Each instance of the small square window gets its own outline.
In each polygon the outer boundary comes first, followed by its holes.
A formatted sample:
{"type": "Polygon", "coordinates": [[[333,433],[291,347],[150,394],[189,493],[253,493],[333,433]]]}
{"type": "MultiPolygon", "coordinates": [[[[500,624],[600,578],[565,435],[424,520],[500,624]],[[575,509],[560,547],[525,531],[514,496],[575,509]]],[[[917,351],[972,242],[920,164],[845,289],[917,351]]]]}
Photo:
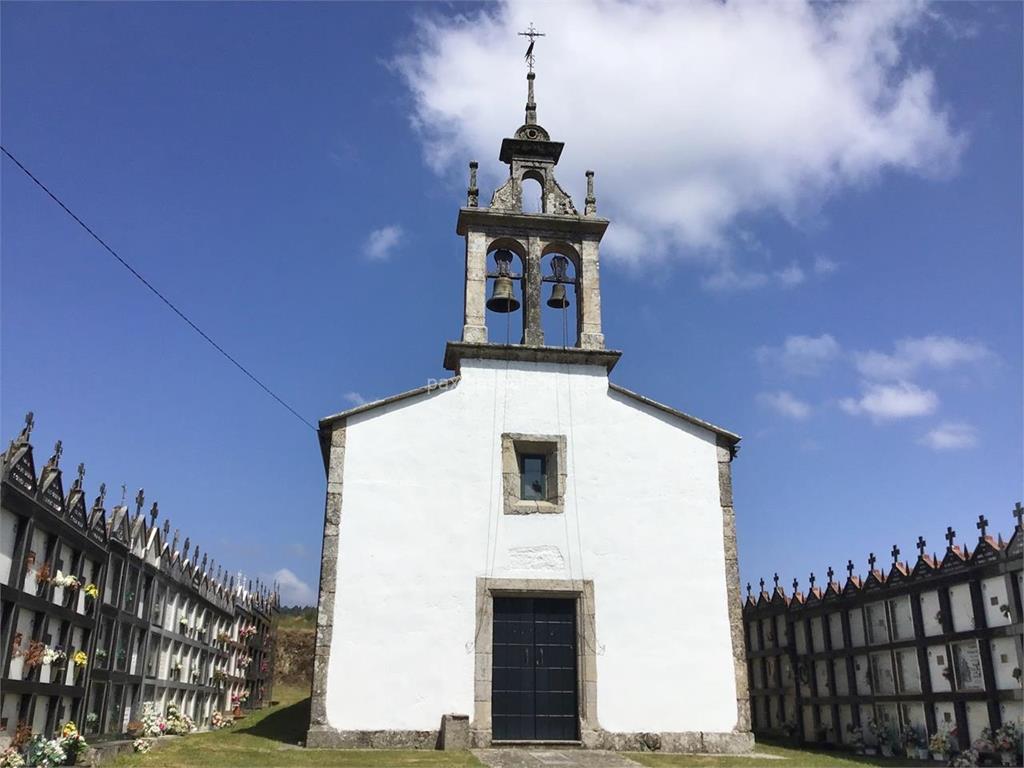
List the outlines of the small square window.
{"type": "Polygon", "coordinates": [[[951,713],[947,712],[943,712],[943,720],[948,723],[952,721],[951,713]]]}
{"type": "Polygon", "coordinates": [[[547,483],[546,469],[547,459],[546,455],[532,454],[520,454],[519,459],[521,485],[520,490],[520,500],[547,500],[547,495],[546,489],[547,483]]]}
{"type": "Polygon", "coordinates": [[[561,435],[529,435],[505,432],[502,436],[502,476],[504,513],[509,514],[563,513],[566,473],[566,437],[561,435]]]}
{"type": "Polygon", "coordinates": [[[993,605],[997,605],[999,604],[999,600],[998,596],[992,596],[990,599],[990,604],[993,605]]]}
{"type": "Polygon", "coordinates": [[[1000,657],[1000,661],[1003,665],[1004,664],[1008,663],[1009,659],[1007,654],[1001,654],[1000,657]]]}
{"type": "Polygon", "coordinates": [[[942,666],[945,664],[944,656],[940,654],[939,656],[938,654],[936,661],[937,665],[942,666]]]}

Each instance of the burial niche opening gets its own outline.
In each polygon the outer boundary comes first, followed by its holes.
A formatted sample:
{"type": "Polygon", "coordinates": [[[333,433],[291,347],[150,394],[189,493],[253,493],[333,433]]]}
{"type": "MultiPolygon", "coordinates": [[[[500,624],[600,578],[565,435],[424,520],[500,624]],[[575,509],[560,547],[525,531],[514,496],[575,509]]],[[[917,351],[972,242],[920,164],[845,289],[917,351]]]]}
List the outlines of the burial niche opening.
{"type": "MultiPolygon", "coordinates": [[[[505,316],[503,329],[499,326],[494,328],[494,336],[500,340],[504,330],[504,344],[512,344],[512,315],[520,310],[522,306],[523,291],[522,286],[523,275],[522,258],[508,248],[496,248],[487,255],[487,276],[491,286],[490,294],[485,307],[492,313],[505,316]]],[[[521,312],[516,324],[521,338],[524,330],[521,312]]]]}

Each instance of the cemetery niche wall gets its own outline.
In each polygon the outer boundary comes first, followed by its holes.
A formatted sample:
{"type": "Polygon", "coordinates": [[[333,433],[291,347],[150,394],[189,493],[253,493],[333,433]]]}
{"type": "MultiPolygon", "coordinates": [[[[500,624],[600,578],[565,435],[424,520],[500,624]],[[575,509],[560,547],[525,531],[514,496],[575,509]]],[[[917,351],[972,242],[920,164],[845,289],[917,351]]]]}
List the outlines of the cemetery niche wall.
{"type": "Polygon", "coordinates": [[[899,561],[900,549],[893,545],[889,570],[877,567],[874,552],[868,557],[868,576],[862,580],[849,560],[845,582],[838,580],[831,566],[822,588],[811,573],[806,595],[795,579],[788,595],[776,575],[770,592],[762,578],[758,595],[752,595],[749,583],[743,608],[754,736],[790,738],[798,742],[922,756],[943,754],[966,750],[1008,724],[1019,725],[1022,715],[1022,574],[1024,547],[1021,519],[1024,509],[1016,503],[1014,532],[1008,542],[988,534],[989,521],[982,515],[977,524],[979,535],[973,550],[955,543],[956,531],[947,527],[945,555],[925,554],[927,542],[919,536],[915,563],[899,561]]]}
{"type": "Polygon", "coordinates": [[[173,706],[204,729],[215,713],[260,708],[271,700],[278,596],[276,590],[229,576],[186,538],[182,547],[168,520],[157,526],[158,505],[153,503],[148,515],[143,514],[144,494],[139,490],[133,513],[123,501],[107,510],[104,484],[90,507],[86,502],[83,464],[66,495],[60,466],[61,442],[37,476],[30,439],[34,419],[29,413],[23,430],[2,455],[2,502],[0,506],[0,600],[3,612],[0,633],[0,748],[22,744],[33,735],[50,736],[71,720],[90,741],[134,733],[149,702],[159,714],[173,706]]]}

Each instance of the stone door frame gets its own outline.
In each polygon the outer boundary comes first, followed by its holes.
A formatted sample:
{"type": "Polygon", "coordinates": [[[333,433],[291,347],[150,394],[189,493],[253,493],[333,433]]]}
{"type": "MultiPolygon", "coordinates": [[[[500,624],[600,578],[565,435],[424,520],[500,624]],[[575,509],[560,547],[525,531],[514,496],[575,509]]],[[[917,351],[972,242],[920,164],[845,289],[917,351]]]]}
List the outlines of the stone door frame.
{"type": "Polygon", "coordinates": [[[479,576],[476,580],[476,609],[474,683],[474,712],[471,727],[472,741],[475,747],[486,747],[492,744],[492,717],[493,625],[493,600],[495,596],[508,597],[571,598],[576,603],[578,716],[580,740],[586,744],[600,729],[597,719],[596,638],[594,587],[592,580],[487,578],[479,576]]]}

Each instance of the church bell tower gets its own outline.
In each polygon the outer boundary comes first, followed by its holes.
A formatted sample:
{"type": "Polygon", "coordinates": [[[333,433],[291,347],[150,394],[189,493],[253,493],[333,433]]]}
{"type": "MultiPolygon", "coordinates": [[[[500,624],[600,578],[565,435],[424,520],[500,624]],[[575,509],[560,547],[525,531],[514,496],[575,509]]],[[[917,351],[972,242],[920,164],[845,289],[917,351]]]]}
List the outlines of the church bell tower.
{"type": "Polygon", "coordinates": [[[547,130],[538,123],[532,38],[541,35],[531,28],[529,47],[525,122],[501,144],[499,160],[509,166],[509,178],[493,194],[488,207],[480,207],[477,180],[478,162],[470,162],[466,205],[458,212],[457,233],[465,238],[464,319],[461,342],[448,342],[444,367],[456,371],[461,357],[477,357],[592,362],[604,362],[610,370],[620,353],[606,351],[601,319],[598,247],[610,221],[597,215],[593,170],[586,172],[587,192],[582,215],[554,175],[564,144],[551,139],[547,130]],[[541,313],[554,311],[562,314],[555,320],[566,330],[559,339],[545,339],[541,313]],[[540,189],[539,212],[524,211],[524,185],[535,181],[540,189]]]}

